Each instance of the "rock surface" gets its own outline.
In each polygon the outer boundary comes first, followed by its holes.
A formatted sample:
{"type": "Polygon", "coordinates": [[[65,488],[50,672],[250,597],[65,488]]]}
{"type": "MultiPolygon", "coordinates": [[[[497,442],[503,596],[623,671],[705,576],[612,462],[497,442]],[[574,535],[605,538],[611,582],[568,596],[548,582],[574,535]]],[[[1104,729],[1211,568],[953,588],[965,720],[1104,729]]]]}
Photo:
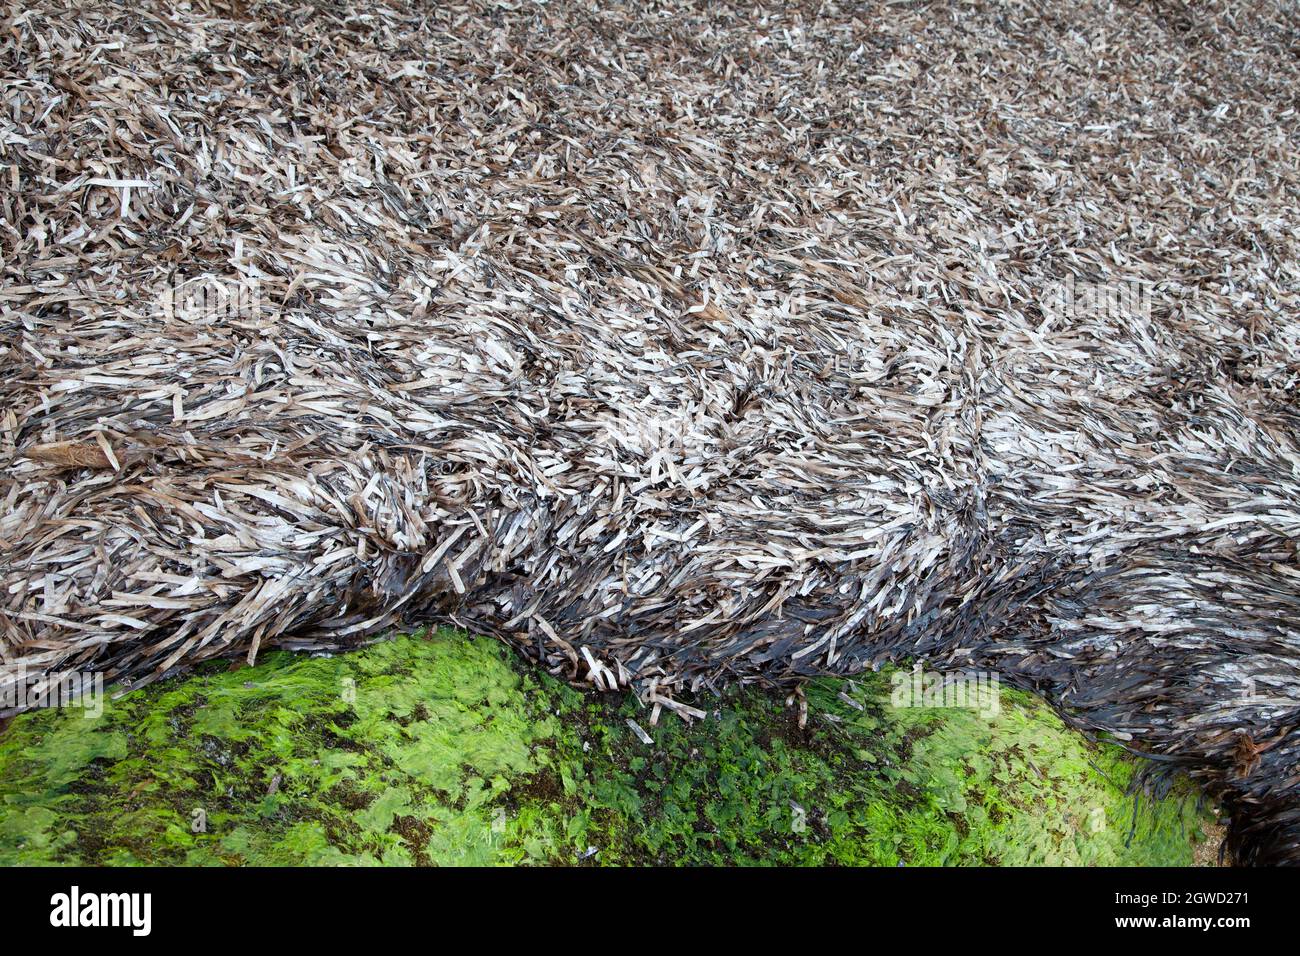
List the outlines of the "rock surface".
{"type": "Polygon", "coordinates": [[[1088,743],[1027,695],[1002,689],[999,710],[894,706],[895,671],[807,686],[808,722],[800,729],[797,706],[754,689],[692,701],[709,715],[689,725],[666,711],[656,726],[632,696],[583,694],[521,665],[499,643],[444,631],[406,636],[332,659],[270,653],[257,667],[226,670],[225,662],[109,700],[98,719],[76,711],[34,711],[15,719],[0,737],[0,864],[728,864],[1191,864],[1204,819],[1191,792],[1178,788],[1164,798],[1127,794],[1136,767],[1114,747],[1088,743]]]}

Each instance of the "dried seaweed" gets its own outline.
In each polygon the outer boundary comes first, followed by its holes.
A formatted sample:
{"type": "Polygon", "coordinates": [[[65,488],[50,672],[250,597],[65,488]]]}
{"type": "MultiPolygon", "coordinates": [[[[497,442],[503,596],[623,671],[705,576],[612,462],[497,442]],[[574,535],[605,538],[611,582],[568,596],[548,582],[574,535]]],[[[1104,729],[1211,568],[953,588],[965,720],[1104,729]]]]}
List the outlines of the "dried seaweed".
{"type": "Polygon", "coordinates": [[[1243,862],[1300,861],[1300,502],[1296,23],[1286,3],[1208,3],[1178,16],[1155,4],[639,3],[133,3],[36,1],[8,4],[0,48],[0,252],[2,686],[30,673],[88,667],[136,684],[211,657],[356,646],[401,621],[446,621],[510,641],[556,674],[692,715],[683,693],[738,680],[794,684],[805,674],[861,671],[897,657],[992,670],[1046,695],[1070,721],[1198,778],[1230,811],[1232,848],[1243,862]],[[1137,282],[1144,308],[1113,308],[1137,282]]]}

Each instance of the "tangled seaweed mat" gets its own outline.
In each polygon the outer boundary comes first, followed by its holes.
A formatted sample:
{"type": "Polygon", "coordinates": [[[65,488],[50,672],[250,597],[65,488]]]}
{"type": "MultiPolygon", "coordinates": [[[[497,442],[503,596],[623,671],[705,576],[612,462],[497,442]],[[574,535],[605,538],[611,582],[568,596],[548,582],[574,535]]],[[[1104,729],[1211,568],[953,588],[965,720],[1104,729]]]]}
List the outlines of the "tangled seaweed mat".
{"type": "Polygon", "coordinates": [[[1028,695],[1004,691],[1000,713],[887,707],[890,685],[884,673],[853,683],[831,678],[810,687],[810,720],[804,732],[783,699],[750,690],[713,701],[717,714],[689,727],[670,713],[642,744],[625,719],[647,721],[634,699],[586,696],[520,665],[499,643],[446,631],[398,639],[328,660],[274,652],[252,669],[207,671],[126,694],[94,720],[69,712],[32,712],[17,719],[0,740],[0,864],[88,863],[287,864],[695,863],[1000,864],[1188,864],[1201,830],[1194,796],[1136,800],[1124,794],[1134,763],[1115,748],[1088,744],[1028,695]],[[207,833],[191,832],[199,809],[205,813],[207,833]],[[841,691],[866,706],[861,711],[839,697],[841,691]]]}
{"type": "Polygon", "coordinates": [[[7,92],[0,127],[0,689],[64,668],[144,682],[209,658],[349,647],[407,623],[439,622],[502,638],[567,679],[636,690],[662,708],[707,687],[858,672],[894,658],[987,670],[1040,693],[1067,717],[1189,775],[1226,809],[1236,859],[1300,862],[1300,310],[1296,27],[1292,4],[1270,0],[1180,4],[1039,2],[777,4],[660,2],[418,3],[24,0],[0,32],[0,74],[7,92]],[[1142,283],[1144,309],[1111,294],[1142,283]],[[209,280],[231,297],[190,296],[209,280]]]}

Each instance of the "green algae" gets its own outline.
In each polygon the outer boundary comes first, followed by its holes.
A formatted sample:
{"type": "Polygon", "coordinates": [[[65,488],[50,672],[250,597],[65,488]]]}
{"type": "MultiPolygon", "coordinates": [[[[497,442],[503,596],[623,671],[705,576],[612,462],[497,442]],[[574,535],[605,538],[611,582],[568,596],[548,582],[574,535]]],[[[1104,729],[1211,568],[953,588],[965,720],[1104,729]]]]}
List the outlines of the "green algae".
{"type": "Polygon", "coordinates": [[[1190,792],[1136,801],[1128,791],[1136,767],[1115,748],[1088,743],[1028,695],[1003,690],[1000,712],[890,706],[889,671],[852,682],[823,679],[806,688],[810,717],[804,728],[784,699],[751,689],[696,701],[710,716],[689,726],[669,712],[656,727],[631,696],[582,694],[520,664],[497,642],[442,631],[408,636],[330,659],[269,653],[257,667],[228,671],[219,665],[119,696],[95,719],[76,709],[22,714],[0,737],[0,864],[358,865],[571,863],[602,864],[1190,864],[1202,817],[1190,792]],[[642,743],[628,719],[652,733],[653,745],[642,743]]]}

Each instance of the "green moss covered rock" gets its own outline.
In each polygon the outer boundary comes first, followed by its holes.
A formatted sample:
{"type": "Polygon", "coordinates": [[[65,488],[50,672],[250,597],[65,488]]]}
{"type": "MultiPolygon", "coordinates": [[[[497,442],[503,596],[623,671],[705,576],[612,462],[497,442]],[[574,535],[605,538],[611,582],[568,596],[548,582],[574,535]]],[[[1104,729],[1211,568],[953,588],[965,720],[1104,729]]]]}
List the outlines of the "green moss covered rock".
{"type": "Polygon", "coordinates": [[[631,696],[582,694],[519,664],[499,643],[445,631],[404,637],[333,659],[270,654],[256,667],[229,671],[221,664],[111,700],[97,719],[75,710],[34,712],[18,717],[0,737],[0,864],[318,864],[343,865],[568,863],[761,864],[1189,864],[1203,820],[1188,792],[1157,800],[1127,794],[1135,767],[1114,748],[1089,744],[1028,696],[1003,690],[1000,711],[891,707],[889,671],[852,682],[828,680],[809,685],[806,728],[783,699],[751,689],[695,701],[709,716],[689,725],[667,712],[656,727],[631,696]]]}

